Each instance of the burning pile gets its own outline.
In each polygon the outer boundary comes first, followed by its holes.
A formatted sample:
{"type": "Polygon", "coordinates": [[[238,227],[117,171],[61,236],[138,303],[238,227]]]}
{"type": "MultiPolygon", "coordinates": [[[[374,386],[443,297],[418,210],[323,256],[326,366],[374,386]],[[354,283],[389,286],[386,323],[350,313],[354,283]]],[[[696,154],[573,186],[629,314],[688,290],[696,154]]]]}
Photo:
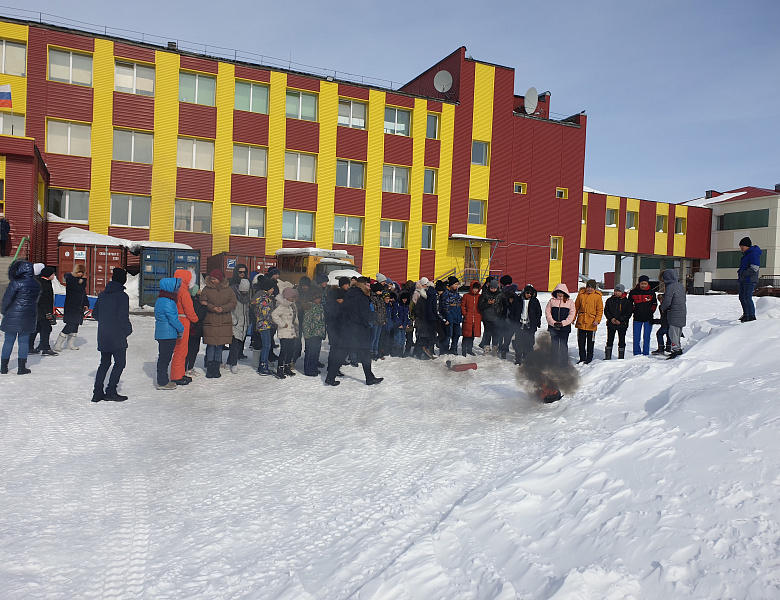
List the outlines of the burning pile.
{"type": "Polygon", "coordinates": [[[544,403],[551,403],[559,400],[564,396],[556,386],[554,382],[547,379],[543,380],[539,389],[539,395],[544,403]]]}
{"type": "Polygon", "coordinates": [[[564,392],[570,394],[575,392],[579,385],[579,373],[573,365],[569,364],[563,365],[553,364],[550,352],[550,340],[548,335],[543,334],[538,337],[535,350],[524,357],[516,376],[519,384],[527,389],[529,394],[545,403],[552,403],[561,399],[564,392]]]}

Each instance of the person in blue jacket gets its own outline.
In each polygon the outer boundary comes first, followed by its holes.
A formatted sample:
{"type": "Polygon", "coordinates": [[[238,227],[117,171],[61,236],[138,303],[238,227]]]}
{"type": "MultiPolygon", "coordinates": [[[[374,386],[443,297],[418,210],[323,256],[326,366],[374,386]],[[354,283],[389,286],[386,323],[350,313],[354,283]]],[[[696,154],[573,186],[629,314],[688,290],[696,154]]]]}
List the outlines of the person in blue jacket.
{"type": "Polygon", "coordinates": [[[457,354],[458,343],[462,333],[461,325],[463,321],[463,317],[461,309],[461,296],[458,291],[460,283],[456,276],[450,276],[446,283],[446,288],[440,297],[439,306],[439,312],[442,318],[444,325],[445,338],[442,347],[441,353],[457,354]]]}
{"type": "Polygon", "coordinates": [[[160,281],[160,293],[155,305],[155,338],[158,342],[159,351],[157,365],[157,378],[156,385],[157,389],[171,390],[178,386],[170,380],[168,370],[176,344],[177,339],[183,335],[184,327],[179,320],[176,301],[179,289],[181,285],[181,279],[175,278],[165,278],[160,281]]]}
{"type": "Polygon", "coordinates": [[[34,268],[31,262],[24,260],[16,260],[9,265],[8,272],[9,283],[2,300],[2,312],[3,316],[0,328],[4,333],[4,339],[0,361],[0,374],[7,374],[9,361],[15,341],[18,337],[18,365],[17,374],[27,374],[31,372],[26,366],[29,348],[29,335],[35,332],[37,323],[37,305],[41,290],[41,286],[34,278],[34,268]]]}
{"type": "Polygon", "coordinates": [[[117,389],[121,375],[126,365],[127,339],[132,332],[132,325],[129,318],[129,298],[124,290],[127,277],[126,270],[114,267],[111,281],[107,284],[105,290],[99,294],[91,316],[98,322],[97,341],[97,348],[101,355],[101,361],[96,373],[92,402],[98,402],[102,400],[119,402],[127,400],[127,396],[118,394],[117,389]],[[104,381],[113,360],[113,366],[107,387],[104,391],[104,381]]]}
{"type": "Polygon", "coordinates": [[[762,252],[759,246],[752,244],[750,237],[745,237],[738,243],[743,254],[738,271],[739,291],[739,297],[743,311],[743,315],[738,319],[742,322],[754,321],[756,319],[755,314],[755,308],[752,297],[753,293],[758,282],[758,277],[762,252]]]}

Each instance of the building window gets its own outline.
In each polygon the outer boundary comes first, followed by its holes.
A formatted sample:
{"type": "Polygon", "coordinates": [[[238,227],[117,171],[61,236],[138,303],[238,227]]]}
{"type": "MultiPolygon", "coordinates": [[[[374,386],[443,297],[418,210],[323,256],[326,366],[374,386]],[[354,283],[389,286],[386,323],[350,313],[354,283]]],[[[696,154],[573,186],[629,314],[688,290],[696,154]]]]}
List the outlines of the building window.
{"type": "Polygon", "coordinates": [[[367,105],[364,103],[340,98],[339,103],[338,125],[348,127],[362,129],[366,128],[367,105]]]}
{"type": "Polygon", "coordinates": [[[178,137],[177,154],[177,167],[205,170],[213,170],[214,150],[214,142],[209,140],[178,137]]]}
{"type": "Polygon", "coordinates": [[[363,219],[359,217],[343,216],[336,215],[334,218],[334,235],[333,244],[343,244],[360,245],[362,242],[362,233],[363,219]]]}
{"type": "Polygon", "coordinates": [[[86,86],[92,86],[92,56],[63,50],[49,49],[49,80],[86,86]]]}
{"type": "Polygon", "coordinates": [[[730,213],[718,216],[718,230],[722,231],[727,230],[745,229],[769,227],[769,209],[754,210],[730,213]]]}
{"type": "Polygon", "coordinates": [[[586,225],[587,221],[587,205],[583,205],[582,208],[581,223],[586,225]]]}
{"type": "Polygon", "coordinates": [[[287,211],[283,211],[282,238],[303,241],[313,241],[314,233],[314,214],[309,212],[287,211]]]}
{"type": "Polygon", "coordinates": [[[562,188],[558,187],[560,188],[556,188],[556,198],[559,199],[567,199],[568,197],[568,188],[562,188]]]}
{"type": "Polygon", "coordinates": [[[0,40],[2,43],[2,57],[0,73],[24,77],[26,72],[26,45],[23,43],[0,40]]]}
{"type": "Polygon", "coordinates": [[[3,135],[7,135],[25,137],[25,117],[22,115],[14,115],[6,113],[0,113],[0,133],[3,135]]]}
{"type": "Polygon", "coordinates": [[[140,196],[117,194],[111,194],[111,201],[110,224],[113,226],[121,226],[145,228],[150,228],[150,213],[151,199],[147,196],[140,196]]]}
{"type": "Polygon", "coordinates": [[[519,194],[526,194],[527,192],[527,184],[525,183],[521,183],[517,182],[515,183],[514,184],[514,193],[519,194]]]}
{"type": "Polygon", "coordinates": [[[316,155],[289,152],[285,152],[285,179],[288,180],[316,183],[316,155]]]}
{"type": "Polygon", "coordinates": [[[472,155],[471,164],[486,166],[488,165],[489,144],[487,142],[473,141],[472,144],[472,155]]]}
{"type": "Polygon", "coordinates": [[[406,223],[399,221],[380,221],[380,247],[393,248],[405,248],[405,243],[406,223]]]}
{"type": "Polygon", "coordinates": [[[617,227],[618,216],[619,212],[617,209],[611,209],[606,209],[606,214],[605,227],[617,227]]]}
{"type": "Polygon", "coordinates": [[[315,121],[317,120],[317,95],[293,90],[287,90],[286,97],[286,114],[287,118],[315,121]]]}
{"type": "Polygon", "coordinates": [[[656,233],[667,233],[668,229],[668,217],[665,215],[657,215],[656,220],[656,233]]]}
{"type": "Polygon", "coordinates": [[[212,76],[196,73],[184,72],[180,72],[179,87],[179,101],[209,106],[215,106],[216,78],[212,76]]]}
{"type": "Polygon", "coordinates": [[[424,176],[424,186],[423,193],[428,194],[437,194],[437,171],[434,169],[425,169],[424,176]]]}
{"type": "Polygon", "coordinates": [[[675,235],[685,235],[687,231],[687,219],[682,217],[675,217],[675,235]]]}
{"type": "Polygon", "coordinates": [[[626,214],[626,229],[631,230],[636,230],[638,227],[639,213],[635,211],[628,211],[626,214]]]}
{"type": "Polygon", "coordinates": [[[115,91],[146,96],[154,97],[155,75],[155,71],[154,67],[146,66],[128,62],[116,61],[115,66],[115,91]]]}
{"type": "Polygon", "coordinates": [[[407,194],[408,192],[409,172],[408,168],[389,165],[384,165],[383,170],[382,188],[383,192],[389,192],[407,194]]]}
{"type": "Polygon", "coordinates": [[[87,223],[89,218],[89,192],[85,191],[81,191],[49,188],[49,206],[48,211],[63,220],[87,223]]]}
{"type": "Polygon", "coordinates": [[[550,260],[554,260],[556,261],[562,259],[562,250],[563,238],[559,237],[551,236],[550,241],[550,260]]]}
{"type": "Polygon", "coordinates": [[[263,177],[267,177],[267,148],[256,146],[238,145],[234,145],[233,168],[233,173],[263,177]]]}
{"type": "Polygon", "coordinates": [[[345,187],[361,189],[364,188],[364,173],[365,167],[364,163],[353,161],[341,160],[337,160],[336,187],[345,187]]]}
{"type": "Polygon", "coordinates": [[[237,205],[231,205],[231,235],[254,237],[264,237],[265,208],[237,205]]]}
{"type": "Polygon", "coordinates": [[[175,200],[175,218],[174,229],[178,231],[205,233],[211,233],[212,210],[212,206],[211,202],[202,202],[182,200],[175,200]]]}
{"type": "Polygon", "coordinates": [[[406,136],[410,136],[411,115],[411,111],[398,108],[390,107],[385,107],[384,129],[384,133],[389,134],[406,136]]]}
{"type": "Polygon", "coordinates": [[[235,110],[259,113],[268,115],[269,93],[268,86],[260,84],[251,83],[242,81],[236,81],[235,90],[235,102],[234,106],[235,110]]]}
{"type": "Polygon", "coordinates": [[[422,224],[422,236],[421,249],[432,250],[434,249],[434,225],[430,225],[422,224]]]}
{"type": "Polygon", "coordinates": [[[46,151],[50,153],[89,157],[91,153],[91,125],[53,120],[48,120],[47,125],[46,151]]]}
{"type": "Polygon", "coordinates": [[[439,139],[439,115],[430,113],[427,115],[426,132],[426,138],[431,139],[439,139]]]}
{"type": "Polygon", "coordinates": [[[481,200],[477,200],[469,199],[469,207],[468,224],[485,224],[485,202],[481,200]]]}
{"type": "Polygon", "coordinates": [[[153,134],[135,131],[131,131],[119,129],[114,129],[113,148],[113,160],[131,162],[150,164],[153,162],[153,134]]]}
{"type": "MultiPolygon", "coordinates": [[[[721,269],[739,269],[743,255],[741,251],[737,250],[738,251],[727,251],[717,252],[716,259],[716,268],[721,269]]],[[[759,267],[766,268],[767,250],[763,249],[761,254],[759,267]]]]}

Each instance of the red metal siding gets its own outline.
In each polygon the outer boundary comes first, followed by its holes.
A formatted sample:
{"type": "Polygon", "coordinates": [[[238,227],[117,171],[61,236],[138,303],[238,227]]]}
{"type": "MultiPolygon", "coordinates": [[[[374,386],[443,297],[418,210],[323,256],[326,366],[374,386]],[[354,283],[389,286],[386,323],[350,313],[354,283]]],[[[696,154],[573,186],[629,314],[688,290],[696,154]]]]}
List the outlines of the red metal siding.
{"type": "Polygon", "coordinates": [[[33,221],[33,215],[36,204],[26,199],[32,199],[35,191],[34,182],[36,178],[36,171],[33,156],[6,156],[5,191],[5,217],[11,223],[10,242],[6,247],[6,251],[12,255],[21,240],[26,236],[31,236],[34,230],[33,221]]]}
{"type": "Polygon", "coordinates": [[[47,97],[47,59],[46,30],[30,27],[28,31],[27,78],[26,136],[35,139],[40,149],[44,150],[45,132],[45,121],[47,97]]]}
{"type": "Polygon", "coordinates": [[[113,94],[113,126],[135,129],[150,130],[154,130],[154,98],[147,97],[134,94],[129,94],[115,91],[113,94]]]}
{"type": "Polygon", "coordinates": [[[364,249],[363,246],[354,245],[338,244],[333,244],[333,250],[343,250],[354,257],[355,265],[355,270],[362,273],[363,253],[364,249]]]}
{"type": "Polygon", "coordinates": [[[53,187],[86,190],[91,188],[91,158],[52,154],[46,154],[46,163],[51,175],[50,185],[53,187]]]}
{"type": "Polygon", "coordinates": [[[252,256],[264,256],[266,251],[266,242],[265,238],[261,238],[238,236],[230,236],[229,241],[229,253],[246,254],[252,256]]]}
{"type": "Polygon", "coordinates": [[[287,86],[291,88],[319,92],[320,88],[320,80],[308,77],[292,74],[288,74],[287,79],[287,86]]]}
{"type": "Polygon", "coordinates": [[[111,191],[132,194],[151,195],[152,177],[152,165],[124,162],[116,161],[112,161],[111,172],[111,191]]]}
{"type": "Polygon", "coordinates": [[[214,195],[214,172],[210,171],[181,168],[177,168],[177,173],[176,196],[180,198],[199,200],[213,201],[214,195]]]}
{"type": "Polygon", "coordinates": [[[263,206],[267,205],[267,178],[261,177],[237,174],[232,174],[231,197],[231,202],[236,203],[263,206]]]}
{"type": "Polygon", "coordinates": [[[270,72],[266,70],[236,65],[235,70],[235,77],[239,79],[243,79],[267,83],[270,82],[270,72]]]}
{"type": "Polygon", "coordinates": [[[381,218],[388,219],[408,221],[410,217],[411,196],[406,194],[400,194],[383,192],[382,197],[382,203],[381,218]]]}
{"type": "Polygon", "coordinates": [[[425,166],[436,168],[439,168],[440,164],[440,150],[441,144],[440,140],[426,139],[425,142],[425,155],[424,162],[425,166]]]}
{"type": "Polygon", "coordinates": [[[334,209],[334,213],[339,214],[361,216],[365,216],[365,209],[366,191],[363,189],[359,189],[335,187],[334,209]]]}
{"type": "Polygon", "coordinates": [[[357,87],[344,84],[339,84],[338,92],[339,96],[368,101],[370,92],[368,88],[357,87]]]}
{"type": "MultiPolygon", "coordinates": [[[[453,148],[449,230],[449,234],[458,233],[465,234],[467,230],[471,156],[475,67],[473,62],[467,61],[462,64],[462,71],[460,77],[460,95],[462,102],[455,110],[455,124],[453,148]]],[[[450,71],[454,79],[456,74],[450,71]]],[[[430,74],[431,80],[434,74],[430,74]]]]}
{"type": "Polygon", "coordinates": [[[234,110],[233,139],[237,142],[264,146],[268,146],[269,115],[256,113],[234,110]]]}
{"type": "Polygon", "coordinates": [[[408,108],[412,109],[414,108],[415,100],[413,97],[390,93],[386,93],[386,104],[388,105],[408,108]]]}
{"type": "Polygon", "coordinates": [[[49,118],[53,118],[76,121],[92,122],[93,89],[89,87],[68,84],[59,82],[49,81],[47,85],[47,102],[46,113],[49,118]]]}
{"type": "Polygon", "coordinates": [[[216,136],[216,107],[204,106],[196,104],[179,102],[179,133],[182,135],[214,139],[216,136]]]}
{"type": "Polygon", "coordinates": [[[117,57],[128,59],[135,61],[140,61],[150,63],[155,63],[155,51],[150,49],[132,45],[115,42],[114,45],[114,55],[117,57]]]}
{"type": "Polygon", "coordinates": [[[380,252],[379,271],[387,277],[395,281],[405,282],[407,278],[408,254],[408,250],[404,249],[390,248],[380,248],[380,252]]]}
{"type": "Polygon", "coordinates": [[[285,239],[283,242],[283,248],[304,248],[315,247],[314,242],[307,242],[295,240],[291,240],[285,239]]]}
{"type": "Polygon", "coordinates": [[[366,162],[367,158],[368,134],[366,130],[355,129],[346,127],[338,127],[337,132],[336,155],[339,158],[355,160],[366,162]]]}
{"type": "Polygon", "coordinates": [[[438,207],[438,195],[423,194],[422,201],[422,223],[437,223],[438,207]]]}
{"type": "Polygon", "coordinates": [[[109,229],[108,235],[135,241],[142,241],[149,240],[149,228],[120,227],[112,226],[109,229]]]}
{"type": "Polygon", "coordinates": [[[712,224],[712,210],[708,208],[692,207],[688,207],[686,246],[686,256],[691,258],[706,259],[710,259],[711,230],[712,224]]]}
{"type": "Polygon", "coordinates": [[[428,277],[429,280],[433,279],[438,274],[434,273],[435,267],[435,260],[436,252],[431,250],[422,250],[420,256],[420,270],[418,274],[408,273],[407,276],[416,279],[423,276],[428,277]]]}
{"type": "Polygon", "coordinates": [[[431,112],[437,112],[441,113],[443,109],[443,105],[442,102],[432,101],[429,100],[427,104],[427,110],[431,112]]]}
{"type": "Polygon", "coordinates": [[[50,30],[42,30],[47,37],[47,43],[50,45],[87,52],[94,52],[94,38],[84,35],[80,35],[50,30]]]}
{"type": "MultiPolygon", "coordinates": [[[[465,62],[465,47],[461,47],[401,88],[404,92],[421,95],[431,98],[441,98],[451,102],[458,102],[464,92],[461,86],[461,70],[465,62]],[[436,90],[433,84],[434,76],[441,70],[446,70],[452,75],[453,84],[449,92],[443,93],[436,90]]],[[[469,61],[473,73],[473,62],[469,61]]],[[[473,99],[473,89],[471,95],[473,99]]]]}
{"type": "Polygon", "coordinates": [[[194,249],[200,250],[201,262],[201,272],[205,272],[207,268],[207,264],[208,258],[212,256],[212,235],[203,233],[185,232],[178,231],[174,233],[174,242],[186,244],[190,246],[194,249]]]}
{"type": "Polygon", "coordinates": [[[180,58],[180,68],[185,70],[198,71],[206,73],[217,74],[218,72],[218,62],[216,61],[181,55],[180,58]]]}
{"type": "Polygon", "coordinates": [[[388,164],[403,165],[411,166],[413,163],[413,148],[414,142],[413,138],[404,136],[384,134],[384,162],[388,164]]]}
{"type": "Polygon", "coordinates": [[[288,118],[286,121],[286,148],[290,150],[295,150],[303,152],[314,153],[319,152],[319,123],[314,122],[288,118]]]}
{"type": "Polygon", "coordinates": [[[312,183],[293,181],[285,181],[284,194],[284,208],[294,210],[317,211],[317,203],[318,185],[312,183]]]}
{"type": "Polygon", "coordinates": [[[655,250],[655,236],[656,214],[656,202],[642,201],[641,200],[639,210],[638,254],[654,254],[655,250]]]}
{"type": "Polygon", "coordinates": [[[604,249],[605,237],[606,211],[606,195],[589,193],[588,198],[586,237],[586,248],[591,249],[604,249]]]}

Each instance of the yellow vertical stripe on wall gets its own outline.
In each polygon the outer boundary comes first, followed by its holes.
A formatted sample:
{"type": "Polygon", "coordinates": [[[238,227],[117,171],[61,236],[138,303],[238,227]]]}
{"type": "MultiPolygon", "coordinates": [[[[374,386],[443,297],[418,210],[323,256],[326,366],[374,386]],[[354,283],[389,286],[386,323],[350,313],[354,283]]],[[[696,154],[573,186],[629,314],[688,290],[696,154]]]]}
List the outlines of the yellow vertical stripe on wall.
{"type": "MultiPolygon", "coordinates": [[[[0,155],[0,180],[5,180],[6,172],[6,156],[4,155],[0,155]]],[[[5,198],[0,198],[1,201],[5,198]]]]}
{"type": "MultiPolygon", "coordinates": [[[[27,98],[27,81],[26,77],[10,75],[0,74],[0,85],[11,84],[12,102],[14,108],[2,108],[0,111],[20,115],[26,114],[27,98]]],[[[24,25],[2,22],[0,25],[0,38],[12,41],[24,42],[28,42],[28,27],[24,25]]]]}
{"type": "Polygon", "coordinates": [[[411,210],[407,233],[408,260],[407,265],[407,280],[413,275],[417,280],[419,271],[422,234],[422,199],[424,186],[426,130],[427,120],[427,100],[417,98],[415,103],[412,121],[413,151],[413,160],[410,177],[411,210]]]}
{"type": "Polygon", "coordinates": [[[220,62],[218,68],[216,91],[216,103],[217,113],[214,166],[215,172],[215,179],[214,198],[212,210],[212,255],[229,250],[229,240],[231,220],[231,193],[233,158],[233,113],[235,101],[235,66],[229,63],[220,62]]]}
{"type": "Polygon", "coordinates": [[[332,248],[334,231],[334,206],[336,175],[336,146],[338,115],[338,84],[322,81],[320,89],[319,100],[319,154],[317,158],[317,181],[318,185],[317,212],[315,220],[315,242],[317,247],[327,249],[332,248]]]}
{"type": "Polygon", "coordinates": [[[606,209],[615,209],[618,213],[615,226],[609,227],[605,226],[604,250],[617,251],[619,243],[618,233],[621,226],[619,217],[620,203],[620,197],[608,195],[606,198],[606,209]]]}
{"type": "MultiPolygon", "coordinates": [[[[553,290],[562,280],[562,272],[563,260],[559,258],[558,260],[554,260],[550,259],[549,273],[548,286],[547,290],[553,290]]],[[[564,240],[561,236],[560,239],[558,256],[563,257],[563,248],[564,240]]],[[[576,293],[576,291],[572,291],[572,293],[576,293]]]]}
{"type": "MultiPolygon", "coordinates": [[[[581,226],[581,239],[580,248],[586,248],[587,226],[587,222],[588,218],[586,217],[585,222],[581,226]]],[[[588,193],[583,191],[583,206],[587,208],[588,200],[588,193]]]]}
{"type": "Polygon", "coordinates": [[[430,278],[443,273],[458,265],[463,265],[464,256],[463,243],[457,244],[449,241],[449,225],[452,178],[452,164],[454,137],[454,126],[455,106],[443,103],[440,121],[440,153],[438,174],[439,178],[438,185],[437,221],[435,231],[435,241],[434,248],[436,252],[435,273],[421,273],[418,275],[430,278]]]}
{"type": "Polygon", "coordinates": [[[384,149],[384,112],[386,97],[385,93],[377,90],[370,90],[369,101],[367,161],[364,242],[362,273],[367,276],[372,276],[379,271],[379,256],[380,226],[382,202],[382,180],[384,149]]]}
{"type": "Polygon", "coordinates": [[[266,254],[273,255],[277,249],[282,248],[282,227],[284,196],[284,168],[286,137],[286,74],[272,71],[270,77],[269,102],[269,137],[266,224],[266,254]]]}
{"type": "MultiPolygon", "coordinates": [[[[474,105],[472,131],[473,140],[491,143],[492,135],[495,67],[477,62],[475,70],[474,105]]],[[[488,200],[490,171],[490,157],[491,145],[488,150],[488,166],[470,165],[470,179],[469,192],[470,198],[488,200]]],[[[489,217],[487,211],[485,216],[489,217]]]]}
{"type": "Polygon", "coordinates": [[[688,206],[675,205],[675,218],[686,218],[686,229],[684,234],[675,234],[675,223],[670,223],[669,229],[670,231],[670,235],[674,235],[674,243],[673,248],[674,256],[680,257],[684,257],[687,243],[687,220],[688,206]]]}
{"type": "MultiPolygon", "coordinates": [[[[625,252],[634,253],[638,253],[638,239],[639,227],[643,225],[637,220],[637,228],[633,230],[626,229],[625,234],[625,239],[624,248],[625,252]]],[[[627,212],[636,212],[639,219],[640,201],[637,199],[627,198],[627,212]]],[[[625,222],[620,226],[625,227],[625,222]]],[[[654,224],[649,226],[654,226],[654,224]]]]}
{"type": "Polygon", "coordinates": [[[155,74],[155,109],[154,150],[152,174],[152,190],[150,236],[150,240],[174,242],[174,224],[177,166],[177,148],[179,107],[178,92],[180,59],[178,54],[156,51],[155,74]]]}
{"type": "Polygon", "coordinates": [[[91,128],[91,187],[89,201],[89,230],[107,235],[110,221],[111,169],[113,138],[113,118],[114,59],[113,54],[114,42],[97,38],[94,41],[93,68],[93,120],[91,128]]]}
{"type": "MultiPolygon", "coordinates": [[[[669,209],[669,205],[664,203],[656,203],[656,217],[660,215],[667,215],[667,233],[658,233],[656,230],[655,237],[654,254],[661,255],[666,255],[667,251],[668,235],[671,230],[673,235],[673,230],[669,227],[674,225],[668,222],[669,209]]],[[[651,227],[657,227],[654,222],[651,227]]]]}

